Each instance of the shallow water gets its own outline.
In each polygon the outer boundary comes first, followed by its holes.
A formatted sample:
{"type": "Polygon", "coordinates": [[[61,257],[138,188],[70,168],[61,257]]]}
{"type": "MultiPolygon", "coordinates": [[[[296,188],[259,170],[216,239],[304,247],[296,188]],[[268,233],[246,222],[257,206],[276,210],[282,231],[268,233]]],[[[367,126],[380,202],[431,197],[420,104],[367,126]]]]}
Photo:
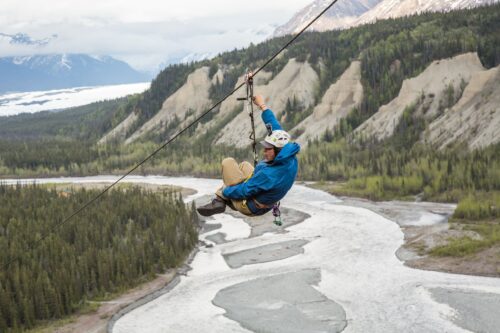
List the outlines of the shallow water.
{"type": "MultiPolygon", "coordinates": [[[[312,269],[319,271],[320,279],[311,289],[338,305],[345,313],[347,323],[344,332],[468,332],[457,316],[470,320],[456,309],[463,294],[472,290],[476,292],[475,302],[497,302],[500,298],[500,279],[459,275],[413,269],[405,266],[395,257],[395,252],[403,243],[403,234],[397,224],[365,208],[342,205],[337,198],[320,191],[301,186],[294,186],[282,203],[283,206],[307,213],[311,216],[303,222],[287,228],[287,232],[277,233],[266,233],[257,237],[247,238],[249,234],[248,225],[237,218],[222,214],[214,217],[212,223],[220,223],[228,241],[210,248],[202,247],[191,264],[192,268],[176,287],[168,293],[134,310],[118,320],[112,332],[249,332],[245,327],[255,327],[236,320],[245,316],[245,312],[227,317],[226,310],[213,303],[218,293],[234,286],[252,286],[256,281],[286,273],[293,274],[312,269]],[[224,254],[235,253],[260,247],[290,241],[308,241],[303,247],[303,252],[274,261],[258,263],[231,268],[224,259],[224,254]],[[436,288],[452,293],[453,297],[434,299],[432,293],[436,288]],[[481,300],[481,294],[489,296],[481,300]]],[[[191,200],[211,193],[220,185],[220,181],[206,179],[132,176],[124,181],[179,185],[196,189],[197,193],[186,200],[191,200]]],[[[99,177],[44,179],[43,182],[113,182],[118,177],[99,177]]],[[[485,305],[481,320],[487,322],[497,317],[496,308],[485,305]]],[[[254,306],[264,308],[272,303],[284,309],[290,309],[285,301],[276,302],[260,299],[254,306]]],[[[234,307],[231,311],[241,309],[241,303],[225,299],[223,304],[234,307]]],[[[422,224],[431,223],[422,216],[414,217],[422,224]]],[[[279,318],[284,323],[283,332],[287,331],[287,320],[279,318]]],[[[309,318],[318,318],[318,313],[312,311],[309,318]]],[[[331,312],[332,320],[340,314],[331,312]]],[[[272,318],[261,318],[255,320],[272,320],[272,318]]],[[[305,287],[303,297],[308,297],[305,287]]],[[[294,292],[292,288],[283,292],[294,292]]],[[[288,323],[293,323],[292,317],[288,323]]]]}

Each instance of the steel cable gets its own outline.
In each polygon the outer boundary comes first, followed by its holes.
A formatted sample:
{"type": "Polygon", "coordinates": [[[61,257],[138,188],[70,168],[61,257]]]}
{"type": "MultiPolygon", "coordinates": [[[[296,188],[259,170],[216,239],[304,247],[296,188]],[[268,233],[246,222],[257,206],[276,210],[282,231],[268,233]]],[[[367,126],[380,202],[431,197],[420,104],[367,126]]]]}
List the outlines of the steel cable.
{"type": "MultiPolygon", "coordinates": [[[[52,234],[57,229],[61,226],[66,223],[101,197],[113,187],[127,176],[153,157],[168,145],[198,122],[204,117],[237,91],[246,83],[243,82],[236,86],[233,90],[184,128],[177,133],[143,160],[137,164],[122,176],[70,215],[60,222],[55,224],[52,228],[29,246],[30,249],[34,249],[38,247],[40,243],[52,234]]],[[[282,47],[262,65],[258,69],[253,72],[253,77],[254,77],[273,60],[299,37],[315,22],[339,0],[334,0],[326,7],[312,20],[282,47]]],[[[20,258],[12,258],[2,265],[2,270],[8,267],[13,262],[20,258]]]]}

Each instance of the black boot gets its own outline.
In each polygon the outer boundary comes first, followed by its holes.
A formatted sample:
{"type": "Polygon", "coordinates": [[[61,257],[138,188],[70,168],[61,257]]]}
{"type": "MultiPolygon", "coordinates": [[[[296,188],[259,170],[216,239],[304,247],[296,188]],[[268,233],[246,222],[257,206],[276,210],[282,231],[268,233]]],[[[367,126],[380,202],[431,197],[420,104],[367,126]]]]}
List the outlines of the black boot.
{"type": "Polygon", "coordinates": [[[198,213],[203,216],[210,216],[216,214],[222,213],[224,212],[226,207],[226,204],[221,198],[217,197],[213,199],[211,203],[205,205],[197,208],[198,213]]]}
{"type": "Polygon", "coordinates": [[[236,211],[236,209],[233,204],[231,200],[226,200],[225,202],[227,206],[229,206],[232,210],[236,211]]]}

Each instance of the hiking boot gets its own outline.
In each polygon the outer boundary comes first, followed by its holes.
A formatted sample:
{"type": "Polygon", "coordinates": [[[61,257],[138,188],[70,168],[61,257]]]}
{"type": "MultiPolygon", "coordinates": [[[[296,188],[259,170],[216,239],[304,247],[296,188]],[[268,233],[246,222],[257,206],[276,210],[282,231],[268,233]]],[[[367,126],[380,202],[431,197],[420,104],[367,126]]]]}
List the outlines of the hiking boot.
{"type": "Polygon", "coordinates": [[[237,210],[234,206],[232,201],[230,200],[225,201],[226,205],[229,206],[232,210],[236,211],[237,210]]]}
{"type": "Polygon", "coordinates": [[[213,199],[211,203],[205,205],[197,208],[198,213],[203,216],[210,216],[216,214],[222,213],[224,212],[226,207],[226,203],[221,199],[217,197],[213,199]]]}

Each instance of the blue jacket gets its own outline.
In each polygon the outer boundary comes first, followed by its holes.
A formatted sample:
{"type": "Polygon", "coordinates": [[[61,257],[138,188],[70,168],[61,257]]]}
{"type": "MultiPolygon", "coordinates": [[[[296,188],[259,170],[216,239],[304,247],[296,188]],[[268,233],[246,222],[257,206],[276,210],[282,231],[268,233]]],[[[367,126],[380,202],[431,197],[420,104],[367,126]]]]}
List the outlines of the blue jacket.
{"type": "MultiPolygon", "coordinates": [[[[282,199],[291,188],[297,175],[298,169],[298,163],[296,155],[300,150],[300,145],[294,142],[288,142],[281,150],[272,162],[261,161],[257,165],[251,178],[245,182],[224,188],[223,195],[227,198],[237,200],[247,199],[247,206],[254,215],[261,215],[267,212],[272,208],[260,209],[256,207],[252,199],[262,204],[270,206],[282,199]]],[[[262,119],[265,124],[271,124],[273,130],[281,130],[282,128],[271,110],[267,109],[262,114],[262,119]]]]}

